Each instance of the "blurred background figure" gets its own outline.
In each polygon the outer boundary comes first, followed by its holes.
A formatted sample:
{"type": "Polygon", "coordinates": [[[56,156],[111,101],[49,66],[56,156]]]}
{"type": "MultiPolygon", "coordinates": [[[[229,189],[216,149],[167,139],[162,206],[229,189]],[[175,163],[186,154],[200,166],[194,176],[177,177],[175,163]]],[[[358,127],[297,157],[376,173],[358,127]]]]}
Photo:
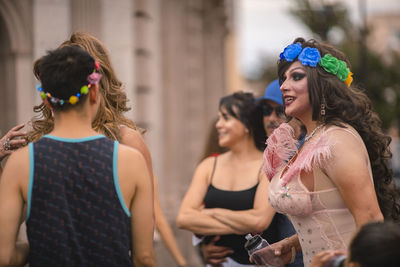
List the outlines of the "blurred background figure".
{"type": "Polygon", "coordinates": [[[362,226],[352,239],[347,252],[340,251],[324,251],[315,256],[311,267],[370,267],[384,266],[387,267],[395,267],[399,266],[399,258],[398,254],[400,250],[400,225],[392,222],[372,222],[362,226]],[[348,256],[342,258],[340,265],[335,266],[330,264],[341,255],[346,255],[348,256]]]}
{"type": "Polygon", "coordinates": [[[280,124],[286,121],[286,116],[284,110],[282,95],[280,88],[278,79],[276,79],[268,85],[262,98],[258,100],[262,108],[264,129],[265,129],[267,136],[271,135],[274,129],[278,128],[280,124]]]}
{"type": "Polygon", "coordinates": [[[244,248],[245,239],[244,235],[251,232],[262,232],[268,228],[264,235],[267,240],[274,240],[278,238],[276,224],[273,220],[274,213],[268,203],[266,194],[268,186],[265,176],[260,172],[263,164],[262,153],[266,137],[263,126],[261,109],[256,105],[253,94],[240,92],[224,97],[220,100],[218,120],[216,124],[220,146],[230,148],[227,152],[207,158],[200,163],[196,170],[191,184],[182,202],[177,219],[178,226],[201,236],[206,244],[210,243],[214,246],[220,246],[222,250],[215,252],[218,254],[206,259],[211,266],[251,266],[247,252],[244,248]]]}

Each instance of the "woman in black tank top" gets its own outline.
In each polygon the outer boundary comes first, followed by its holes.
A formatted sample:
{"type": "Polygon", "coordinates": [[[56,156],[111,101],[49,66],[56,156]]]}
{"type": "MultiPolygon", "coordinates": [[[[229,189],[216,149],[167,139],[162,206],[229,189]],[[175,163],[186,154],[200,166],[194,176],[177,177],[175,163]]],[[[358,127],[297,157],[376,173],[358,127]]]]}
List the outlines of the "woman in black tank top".
{"type": "Polygon", "coordinates": [[[245,239],[244,235],[248,233],[260,233],[269,228],[266,239],[271,242],[279,237],[273,218],[275,213],[268,201],[267,191],[268,183],[265,176],[261,170],[263,162],[263,152],[266,136],[263,126],[263,117],[261,108],[255,104],[255,99],[251,93],[238,92],[220,99],[218,119],[216,126],[218,133],[219,146],[229,148],[228,152],[223,153],[218,156],[208,157],[200,163],[196,170],[191,184],[183,200],[177,219],[177,223],[179,227],[190,231],[202,238],[202,242],[218,247],[210,260],[206,259],[209,263],[216,264],[226,260],[221,266],[243,266],[250,265],[248,254],[244,248],[245,239]]]}

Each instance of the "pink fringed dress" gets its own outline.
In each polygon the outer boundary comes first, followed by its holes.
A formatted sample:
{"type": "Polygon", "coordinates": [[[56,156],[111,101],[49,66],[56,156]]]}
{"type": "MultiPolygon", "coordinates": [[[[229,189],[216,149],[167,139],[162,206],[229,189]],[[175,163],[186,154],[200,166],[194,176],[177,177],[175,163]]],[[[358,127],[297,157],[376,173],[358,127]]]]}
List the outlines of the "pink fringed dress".
{"type": "Polygon", "coordinates": [[[265,164],[264,170],[270,182],[269,189],[269,201],[276,211],[287,215],[295,228],[303,251],[304,266],[309,266],[314,256],[325,249],[346,250],[350,240],[356,229],[355,222],[352,215],[346,206],[342,197],[336,186],[331,180],[321,169],[325,164],[329,164],[332,148],[336,142],[341,142],[332,138],[328,138],[327,133],[331,131],[345,131],[352,135],[364,146],[361,138],[351,126],[344,128],[333,126],[328,129],[322,128],[319,133],[305,143],[298,153],[297,148],[297,143],[293,138],[293,129],[286,123],[280,126],[268,139],[267,148],[264,153],[265,164]],[[309,191],[300,179],[300,173],[312,173],[314,180],[314,191],[309,191]]]}

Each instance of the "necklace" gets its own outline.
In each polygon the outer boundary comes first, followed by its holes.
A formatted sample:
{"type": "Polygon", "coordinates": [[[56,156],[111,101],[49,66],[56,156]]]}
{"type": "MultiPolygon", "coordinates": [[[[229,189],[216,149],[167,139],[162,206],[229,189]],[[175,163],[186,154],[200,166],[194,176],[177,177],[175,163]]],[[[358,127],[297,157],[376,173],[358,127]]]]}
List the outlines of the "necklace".
{"type": "Polygon", "coordinates": [[[310,133],[311,134],[305,136],[304,142],[306,142],[313,137],[313,136],[317,131],[318,130],[324,125],[322,124],[318,126],[310,133]]]}

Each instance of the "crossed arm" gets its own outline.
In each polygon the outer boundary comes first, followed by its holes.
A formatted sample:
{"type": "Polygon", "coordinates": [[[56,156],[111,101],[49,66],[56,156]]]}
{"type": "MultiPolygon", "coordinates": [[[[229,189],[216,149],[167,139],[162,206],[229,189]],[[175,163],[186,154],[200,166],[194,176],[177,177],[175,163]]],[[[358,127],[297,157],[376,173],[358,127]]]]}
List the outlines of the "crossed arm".
{"type": "Polygon", "coordinates": [[[203,209],[203,200],[206,194],[208,187],[208,178],[211,174],[214,158],[207,158],[197,167],[191,184],[183,200],[177,219],[177,226],[198,234],[207,235],[236,234],[242,234],[252,232],[261,232],[267,228],[274,215],[273,209],[269,206],[267,198],[267,182],[264,176],[261,180],[257,190],[253,209],[238,211],[234,211],[220,208],[208,209],[203,209]]]}
{"type": "Polygon", "coordinates": [[[270,224],[272,220],[275,213],[274,209],[270,205],[268,199],[268,182],[264,174],[262,174],[255,196],[253,208],[248,210],[235,211],[227,209],[216,208],[208,209],[203,209],[201,212],[208,215],[222,223],[232,228],[237,232],[241,234],[245,234],[250,232],[255,233],[260,233],[264,231],[270,224]]]}
{"type": "Polygon", "coordinates": [[[235,229],[202,212],[203,206],[203,200],[206,194],[208,187],[207,179],[210,175],[210,170],[212,170],[213,158],[208,158],[201,162],[198,166],[193,177],[191,184],[182,202],[177,218],[177,226],[197,234],[205,235],[224,234],[239,234],[239,232],[235,229]]]}

